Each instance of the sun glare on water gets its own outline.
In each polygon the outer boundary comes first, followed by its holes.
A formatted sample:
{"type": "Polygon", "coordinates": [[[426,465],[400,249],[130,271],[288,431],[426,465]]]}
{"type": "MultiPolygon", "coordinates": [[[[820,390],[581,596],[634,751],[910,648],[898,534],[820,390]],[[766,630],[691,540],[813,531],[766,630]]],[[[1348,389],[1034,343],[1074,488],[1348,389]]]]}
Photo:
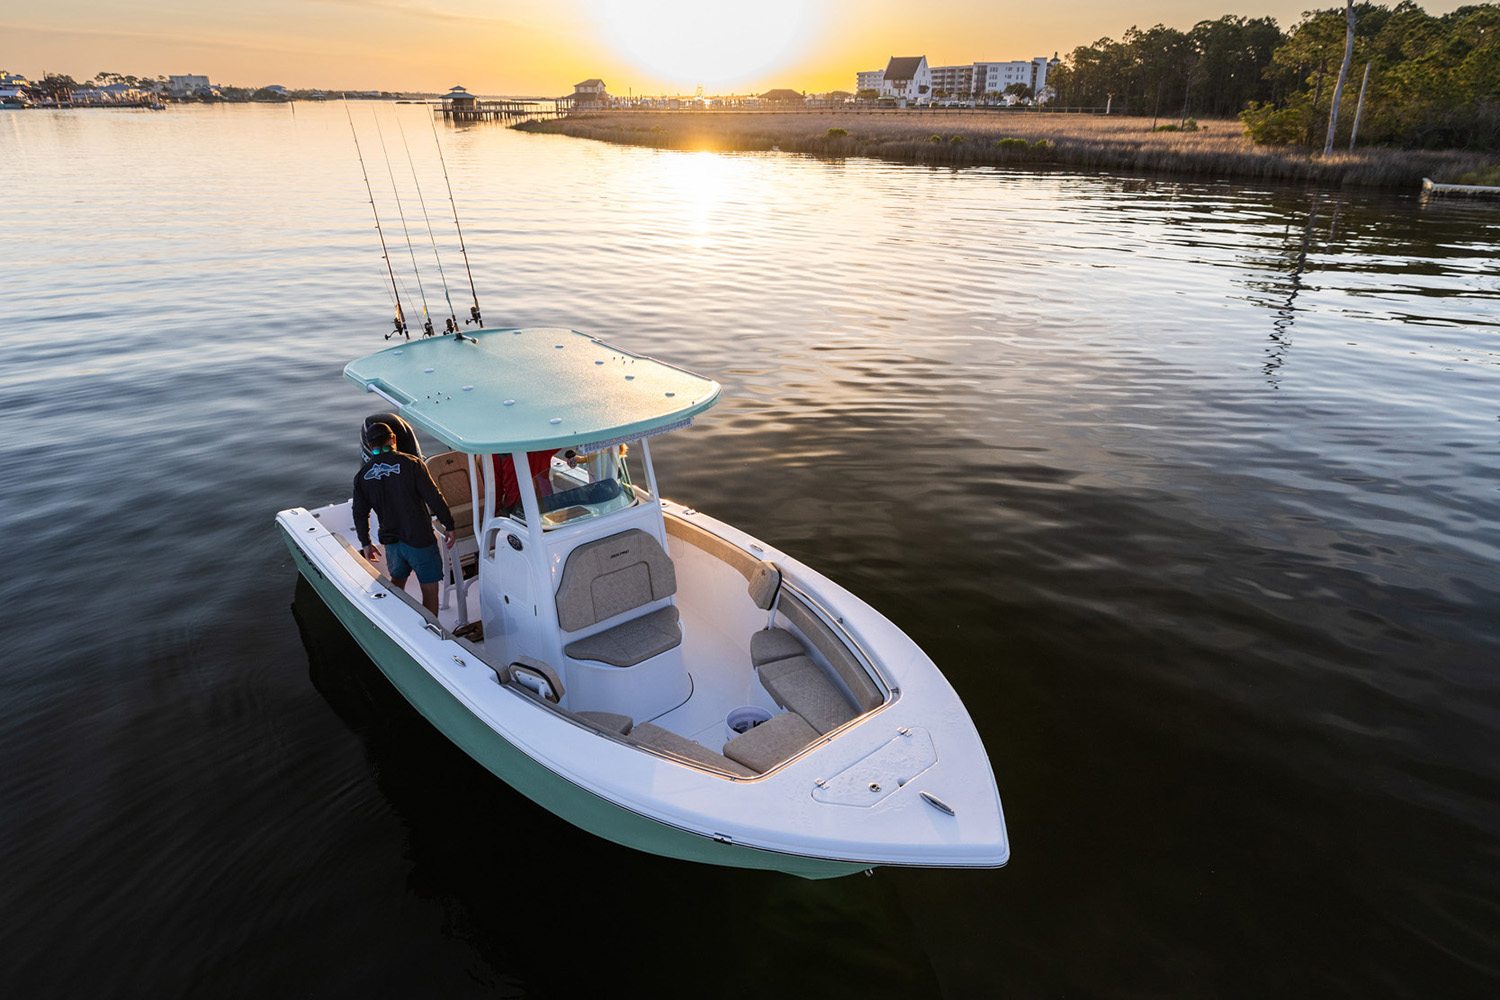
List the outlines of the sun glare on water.
{"type": "Polygon", "coordinates": [[[624,4],[614,0],[587,0],[608,44],[641,71],[644,79],[687,89],[700,85],[709,91],[750,86],[777,86],[770,77],[805,51],[812,42],[820,5],[802,0],[760,0],[754,3],[717,3],[710,0],[635,0],[624,4]]]}

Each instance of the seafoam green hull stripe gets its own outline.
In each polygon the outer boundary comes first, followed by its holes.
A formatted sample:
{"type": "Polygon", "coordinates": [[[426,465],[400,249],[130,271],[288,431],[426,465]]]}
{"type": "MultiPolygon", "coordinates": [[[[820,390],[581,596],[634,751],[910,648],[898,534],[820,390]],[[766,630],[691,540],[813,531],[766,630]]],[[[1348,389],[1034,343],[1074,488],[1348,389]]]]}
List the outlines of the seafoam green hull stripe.
{"type": "Polygon", "coordinates": [[[593,834],[631,848],[676,859],[732,867],[779,871],[812,879],[844,876],[863,870],[868,865],[803,858],[722,843],[670,827],[620,807],[556,775],[508,742],[479,720],[395,642],[350,604],[341,591],[308,562],[290,538],[286,540],[300,571],[365,652],[417,711],[465,752],[527,798],[565,820],[593,834]]]}

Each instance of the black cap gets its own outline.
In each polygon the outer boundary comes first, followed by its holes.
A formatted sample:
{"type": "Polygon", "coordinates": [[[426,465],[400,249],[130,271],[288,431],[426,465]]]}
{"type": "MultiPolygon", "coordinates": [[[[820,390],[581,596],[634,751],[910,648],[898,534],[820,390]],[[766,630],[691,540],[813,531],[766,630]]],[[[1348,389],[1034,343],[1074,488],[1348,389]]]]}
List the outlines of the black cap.
{"type": "Polygon", "coordinates": [[[366,445],[373,447],[382,445],[395,440],[395,433],[388,424],[381,422],[369,424],[365,431],[366,445]]]}

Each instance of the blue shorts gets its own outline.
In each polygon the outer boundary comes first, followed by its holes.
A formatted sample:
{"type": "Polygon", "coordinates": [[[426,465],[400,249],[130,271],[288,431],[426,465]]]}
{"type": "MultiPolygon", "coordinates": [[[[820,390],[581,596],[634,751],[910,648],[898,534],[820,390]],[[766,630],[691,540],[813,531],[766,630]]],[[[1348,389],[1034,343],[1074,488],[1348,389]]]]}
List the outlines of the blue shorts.
{"type": "Polygon", "coordinates": [[[398,541],[386,545],[387,567],[393,582],[403,582],[413,570],[421,584],[437,584],[443,577],[442,558],[436,543],[418,548],[398,541]]]}

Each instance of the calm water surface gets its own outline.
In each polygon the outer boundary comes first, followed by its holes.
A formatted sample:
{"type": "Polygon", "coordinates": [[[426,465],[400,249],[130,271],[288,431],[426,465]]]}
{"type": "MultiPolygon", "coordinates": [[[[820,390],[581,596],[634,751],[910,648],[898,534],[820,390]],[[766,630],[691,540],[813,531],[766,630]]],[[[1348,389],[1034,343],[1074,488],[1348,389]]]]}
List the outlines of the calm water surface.
{"type": "MultiPolygon", "coordinates": [[[[721,406],[658,450],[665,491],[789,550],[866,598],[928,649],[963,697],[989,749],[1014,838],[1012,865],[996,872],[890,871],[827,883],[685,865],[624,850],[571,829],[490,777],[407,708],[298,579],[271,523],[276,509],[344,498],[369,402],[339,377],[345,360],[383,346],[384,274],[343,110],[305,106],[1,115],[0,518],[10,563],[0,587],[0,991],[9,996],[567,996],[578,995],[1029,997],[1495,996],[1500,969],[1500,210],[1373,195],[1060,173],[925,170],[877,163],[627,149],[485,127],[441,130],[487,319],[496,324],[568,325],[712,374],[726,385],[721,406]]],[[[379,108],[433,311],[441,298],[396,123],[408,134],[451,277],[461,273],[424,110],[379,108]]],[[[354,108],[413,316],[419,303],[368,104],[354,108]]]]}

